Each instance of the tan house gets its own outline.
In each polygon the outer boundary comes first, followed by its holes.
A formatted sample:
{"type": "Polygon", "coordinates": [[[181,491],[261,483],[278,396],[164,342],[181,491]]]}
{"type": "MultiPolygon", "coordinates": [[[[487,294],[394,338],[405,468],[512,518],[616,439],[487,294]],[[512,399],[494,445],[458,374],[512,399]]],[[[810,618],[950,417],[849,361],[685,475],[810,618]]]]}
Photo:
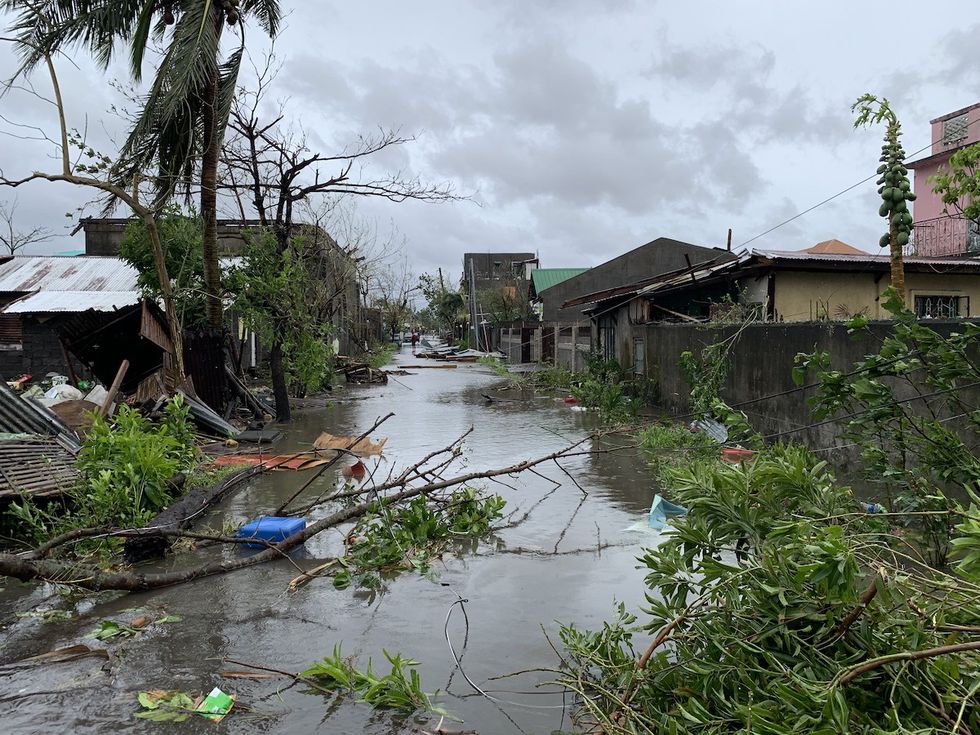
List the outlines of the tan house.
{"type": "MultiPolygon", "coordinates": [[[[790,321],[840,320],[861,314],[873,319],[885,319],[890,317],[882,305],[881,295],[890,284],[889,256],[866,253],[838,240],[829,240],[802,251],[755,251],[742,261],[735,277],[744,302],[761,304],[767,320],[790,321]]],[[[980,316],[980,259],[905,257],[906,286],[908,305],[922,318],[955,318],[980,316]]]]}

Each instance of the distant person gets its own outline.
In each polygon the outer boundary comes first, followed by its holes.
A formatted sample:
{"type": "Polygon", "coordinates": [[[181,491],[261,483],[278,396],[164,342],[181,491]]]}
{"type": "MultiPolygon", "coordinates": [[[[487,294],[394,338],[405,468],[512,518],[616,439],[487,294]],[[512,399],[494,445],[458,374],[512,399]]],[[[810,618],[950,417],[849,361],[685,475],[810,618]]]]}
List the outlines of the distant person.
{"type": "Polygon", "coordinates": [[[412,350],[415,351],[418,341],[419,337],[417,332],[413,329],[411,336],[411,342],[412,350]]]}

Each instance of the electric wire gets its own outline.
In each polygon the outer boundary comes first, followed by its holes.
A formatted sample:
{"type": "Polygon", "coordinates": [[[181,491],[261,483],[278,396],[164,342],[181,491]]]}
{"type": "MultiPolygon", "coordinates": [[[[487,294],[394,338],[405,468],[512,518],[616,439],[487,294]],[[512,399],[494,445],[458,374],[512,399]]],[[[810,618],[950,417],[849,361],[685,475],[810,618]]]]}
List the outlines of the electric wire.
{"type": "MultiPolygon", "coordinates": [[[[881,175],[875,171],[875,173],[855,183],[798,213],[774,226],[740,243],[737,247],[742,248],[754,241],[786,225],[849,192],[854,189],[881,175]]],[[[913,157],[932,147],[934,142],[930,141],[927,145],[907,155],[903,163],[907,165],[913,157]]],[[[968,123],[967,127],[977,122],[980,122],[979,118],[968,123]]]]}

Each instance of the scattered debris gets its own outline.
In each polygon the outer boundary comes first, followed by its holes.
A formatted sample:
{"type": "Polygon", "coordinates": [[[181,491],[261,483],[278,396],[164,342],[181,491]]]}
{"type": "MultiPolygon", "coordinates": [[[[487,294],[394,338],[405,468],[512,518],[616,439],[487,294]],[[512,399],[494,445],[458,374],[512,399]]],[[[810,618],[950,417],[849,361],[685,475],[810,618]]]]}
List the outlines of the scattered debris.
{"type": "Polygon", "coordinates": [[[212,463],[216,466],[255,466],[275,470],[308,470],[327,463],[327,459],[305,453],[289,455],[240,454],[228,454],[216,456],[212,463]]]}
{"type": "Polygon", "coordinates": [[[186,530],[209,508],[226,497],[257,471],[252,467],[240,472],[230,475],[214,486],[192,488],[176,501],[152,518],[140,532],[126,539],[124,546],[124,557],[127,562],[134,563],[154,558],[162,557],[171,546],[173,539],[167,532],[186,530]]]}
{"type": "Polygon", "coordinates": [[[56,608],[54,609],[15,612],[16,616],[20,618],[25,618],[36,619],[43,623],[62,622],[69,620],[73,617],[71,611],[56,608]]]}
{"type": "Polygon", "coordinates": [[[727,427],[718,421],[708,417],[705,417],[692,423],[691,428],[695,430],[700,430],[712,438],[717,444],[723,444],[728,441],[729,435],[727,427]]]}
{"type": "Polygon", "coordinates": [[[388,382],[388,373],[383,370],[376,369],[366,364],[354,364],[340,370],[344,373],[347,382],[353,384],[377,384],[386,385],[388,382]]]}
{"type": "Polygon", "coordinates": [[[16,663],[37,662],[62,663],[68,662],[82,658],[93,657],[105,659],[109,659],[110,655],[109,651],[102,649],[95,649],[83,644],[76,644],[18,660],[16,663]]]}
{"type": "Polygon", "coordinates": [[[750,461],[755,458],[757,452],[737,447],[724,447],[721,451],[721,460],[730,464],[738,464],[742,462],[750,461]]]}
{"type": "Polygon", "coordinates": [[[358,480],[358,481],[363,480],[366,475],[366,466],[362,461],[358,460],[358,461],[350,465],[344,467],[341,472],[342,476],[358,480]]]}
{"type": "Polygon", "coordinates": [[[151,690],[139,692],[138,701],[144,709],[136,714],[137,718],[160,722],[181,722],[187,720],[193,713],[219,723],[231,710],[236,700],[235,694],[230,695],[215,686],[206,697],[196,696],[177,690],[151,690]]]}
{"type": "Polygon", "coordinates": [[[231,710],[235,701],[235,695],[228,695],[216,686],[195,709],[197,713],[215,722],[220,722],[231,710]]]}
{"type": "Polygon", "coordinates": [[[102,641],[136,636],[141,633],[149,626],[181,622],[182,618],[176,615],[165,615],[155,620],[151,620],[148,616],[142,615],[135,618],[128,623],[121,623],[111,620],[105,620],[101,621],[98,629],[89,633],[87,637],[102,641]]]}
{"type": "Polygon", "coordinates": [[[323,431],[314,442],[314,449],[322,451],[331,450],[346,452],[362,457],[381,454],[388,438],[383,438],[379,441],[375,442],[366,437],[360,440],[352,436],[337,436],[323,431]]]}
{"type": "Polygon", "coordinates": [[[37,437],[29,439],[10,439],[0,441],[0,498],[16,498],[26,494],[36,498],[58,496],[77,481],[79,474],[75,466],[75,456],[54,439],[37,437]]]}
{"type": "Polygon", "coordinates": [[[306,521],[302,518],[281,517],[273,516],[261,516],[255,520],[242,526],[236,534],[238,538],[269,542],[267,543],[249,543],[243,544],[249,548],[266,549],[270,543],[276,544],[306,529],[306,521]]]}
{"type": "Polygon", "coordinates": [[[649,514],[648,523],[650,527],[656,530],[663,530],[668,524],[671,518],[682,516],[687,514],[687,509],[666,500],[658,493],[654,498],[649,514]]]}
{"type": "Polygon", "coordinates": [[[242,442],[256,444],[269,444],[274,443],[281,439],[285,434],[279,429],[249,429],[238,434],[237,441],[242,442]]]}

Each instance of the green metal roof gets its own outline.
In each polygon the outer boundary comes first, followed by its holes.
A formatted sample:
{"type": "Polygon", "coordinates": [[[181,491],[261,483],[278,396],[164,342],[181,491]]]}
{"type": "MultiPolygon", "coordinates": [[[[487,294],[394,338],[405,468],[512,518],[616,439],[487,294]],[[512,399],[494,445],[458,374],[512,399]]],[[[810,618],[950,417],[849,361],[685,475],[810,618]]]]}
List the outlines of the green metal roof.
{"type": "Polygon", "coordinates": [[[539,268],[531,271],[532,280],[535,292],[539,294],[546,289],[559,284],[580,274],[590,269],[587,268],[551,268],[543,269],[539,268]]]}

